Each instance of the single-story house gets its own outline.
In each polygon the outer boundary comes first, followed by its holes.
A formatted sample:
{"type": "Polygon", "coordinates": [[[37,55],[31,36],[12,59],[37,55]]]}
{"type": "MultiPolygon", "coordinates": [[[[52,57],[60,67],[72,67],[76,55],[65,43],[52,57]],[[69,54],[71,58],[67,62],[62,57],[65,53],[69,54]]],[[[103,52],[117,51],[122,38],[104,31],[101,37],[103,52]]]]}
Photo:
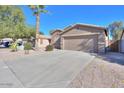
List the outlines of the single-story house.
{"type": "Polygon", "coordinates": [[[43,49],[48,45],[50,44],[51,38],[51,37],[43,35],[39,35],[38,38],[38,47],[43,48],[43,49]]]}
{"type": "Polygon", "coordinates": [[[91,52],[105,52],[105,48],[108,44],[107,45],[108,38],[106,28],[94,25],[86,24],[73,24],[75,25],[71,25],[60,31],[56,30],[51,33],[52,37],[55,37],[50,39],[52,40],[50,41],[54,41],[54,44],[58,44],[57,47],[58,45],[61,49],[68,50],[74,50],[78,51],[91,52]],[[54,40],[55,39],[57,40],[54,40]]]}

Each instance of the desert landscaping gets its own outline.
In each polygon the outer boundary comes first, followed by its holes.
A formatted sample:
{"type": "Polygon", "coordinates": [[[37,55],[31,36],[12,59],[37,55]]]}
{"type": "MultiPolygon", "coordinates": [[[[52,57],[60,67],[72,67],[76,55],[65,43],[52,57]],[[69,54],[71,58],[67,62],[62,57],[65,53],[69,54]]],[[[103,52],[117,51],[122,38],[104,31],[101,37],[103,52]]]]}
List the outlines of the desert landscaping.
{"type": "Polygon", "coordinates": [[[96,87],[103,88],[123,88],[124,86],[124,66],[122,65],[121,65],[114,63],[108,62],[110,61],[103,60],[100,58],[96,57],[93,61],[84,68],[73,81],[70,85],[71,87],[75,87],[80,88],[78,87],[91,88],[98,88],[96,87]]]}

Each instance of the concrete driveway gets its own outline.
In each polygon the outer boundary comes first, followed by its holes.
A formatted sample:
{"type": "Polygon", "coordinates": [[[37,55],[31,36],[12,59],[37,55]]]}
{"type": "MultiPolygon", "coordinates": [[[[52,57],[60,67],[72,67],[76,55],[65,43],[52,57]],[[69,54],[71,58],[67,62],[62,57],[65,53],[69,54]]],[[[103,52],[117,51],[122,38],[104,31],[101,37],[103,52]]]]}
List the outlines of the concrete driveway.
{"type": "Polygon", "coordinates": [[[68,87],[69,84],[84,67],[94,59],[94,56],[91,55],[87,53],[75,51],[71,51],[61,50],[60,51],[44,52],[39,53],[36,55],[32,55],[25,57],[18,58],[9,60],[5,59],[6,58],[0,60],[0,87],[39,87],[45,87],[49,88],[54,87],[58,87],[62,88],[64,87],[68,87]]]}

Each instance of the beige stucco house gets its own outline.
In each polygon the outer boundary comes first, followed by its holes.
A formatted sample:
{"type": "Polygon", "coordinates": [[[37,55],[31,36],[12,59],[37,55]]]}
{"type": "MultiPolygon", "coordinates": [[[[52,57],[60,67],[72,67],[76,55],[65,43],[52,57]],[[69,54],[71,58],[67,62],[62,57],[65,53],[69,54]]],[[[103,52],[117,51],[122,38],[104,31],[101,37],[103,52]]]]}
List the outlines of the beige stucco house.
{"type": "Polygon", "coordinates": [[[38,38],[38,47],[44,49],[45,49],[46,46],[50,44],[51,38],[51,37],[43,35],[39,35],[38,38]]]}
{"type": "Polygon", "coordinates": [[[71,25],[62,30],[56,30],[51,33],[52,36],[51,41],[54,41],[50,43],[55,46],[56,49],[56,46],[62,48],[60,49],[69,50],[83,51],[86,52],[105,52],[105,48],[108,44],[107,43],[108,40],[107,33],[106,29],[103,27],[98,26],[94,25],[86,24],[73,24],[75,25],[71,25]],[[56,37],[56,41],[55,39],[56,37]]]}

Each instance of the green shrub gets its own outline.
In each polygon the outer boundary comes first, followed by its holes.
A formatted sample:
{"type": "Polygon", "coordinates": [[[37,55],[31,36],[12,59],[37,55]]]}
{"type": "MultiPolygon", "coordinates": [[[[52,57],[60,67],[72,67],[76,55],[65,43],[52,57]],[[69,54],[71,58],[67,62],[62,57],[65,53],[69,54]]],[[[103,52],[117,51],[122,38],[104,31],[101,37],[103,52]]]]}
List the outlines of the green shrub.
{"type": "Polygon", "coordinates": [[[12,43],[10,47],[12,50],[10,51],[14,52],[17,51],[17,43],[12,43]]]}
{"type": "Polygon", "coordinates": [[[24,44],[24,50],[31,50],[32,48],[32,47],[31,43],[28,42],[24,44]]]}
{"type": "Polygon", "coordinates": [[[53,50],[53,46],[52,45],[48,45],[47,47],[46,45],[46,51],[52,51],[53,50]]]}

